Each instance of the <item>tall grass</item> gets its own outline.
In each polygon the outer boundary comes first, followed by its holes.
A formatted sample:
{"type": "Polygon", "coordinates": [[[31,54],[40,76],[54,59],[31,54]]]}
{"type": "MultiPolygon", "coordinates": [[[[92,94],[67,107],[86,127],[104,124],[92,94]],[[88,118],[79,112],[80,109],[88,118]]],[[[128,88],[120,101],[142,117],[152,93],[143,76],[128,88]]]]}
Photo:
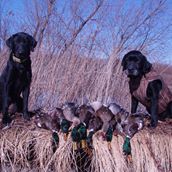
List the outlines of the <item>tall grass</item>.
{"type": "MultiPolygon", "coordinates": [[[[52,107],[57,106],[62,103],[66,101],[76,101],[80,103],[86,98],[91,101],[98,100],[102,101],[106,103],[113,100],[120,104],[129,111],[130,107],[130,96],[128,86],[128,79],[122,71],[121,62],[118,56],[113,53],[109,59],[102,59],[82,57],[78,55],[76,51],[71,51],[65,54],[61,57],[58,57],[58,55],[51,56],[46,52],[36,52],[31,54],[32,64],[32,69],[33,75],[31,87],[30,98],[29,103],[30,109],[40,106],[52,107]]],[[[170,88],[172,87],[171,80],[172,76],[170,74],[172,70],[172,67],[160,64],[156,65],[156,67],[161,74],[162,74],[170,88]]],[[[5,67],[8,56],[8,51],[1,53],[0,69],[1,71],[5,67]]]]}
{"type": "MultiPolygon", "coordinates": [[[[11,129],[0,131],[0,153],[1,171],[6,171],[17,172],[21,171],[32,172],[36,171],[41,172],[57,171],[67,172],[65,171],[73,172],[77,170],[74,153],[72,150],[72,142],[69,136],[68,141],[64,141],[62,133],[59,133],[59,137],[60,141],[56,151],[53,155],[51,142],[52,138],[52,133],[49,131],[43,129],[39,129],[34,126],[34,124],[30,125],[32,123],[24,123],[20,121],[21,126],[16,121],[11,129]]],[[[89,172],[107,172],[105,171],[114,172],[149,172],[170,172],[172,169],[172,139],[171,135],[172,127],[166,124],[161,124],[153,131],[146,129],[136,134],[131,141],[132,153],[132,157],[133,163],[127,163],[126,159],[122,152],[122,147],[124,140],[121,136],[113,137],[111,144],[112,149],[108,149],[107,142],[97,138],[97,136],[93,137],[93,148],[94,146],[89,172]]]]}
{"type": "MultiPolygon", "coordinates": [[[[100,100],[106,103],[113,100],[122,105],[125,109],[130,110],[130,96],[128,87],[127,78],[122,72],[121,63],[118,56],[113,55],[108,59],[101,59],[82,57],[78,56],[76,52],[73,52],[66,54],[62,57],[54,56],[50,57],[48,53],[36,52],[31,55],[33,76],[30,95],[29,106],[30,109],[42,106],[49,107],[57,106],[66,101],[76,101],[81,104],[85,97],[91,101],[100,100]]],[[[133,164],[129,166],[126,163],[122,151],[123,138],[119,137],[114,137],[112,143],[112,149],[110,152],[107,146],[107,143],[94,139],[94,149],[91,167],[92,171],[106,171],[107,168],[110,171],[150,171],[154,172],[159,171],[168,171],[172,170],[171,161],[172,150],[171,131],[170,125],[168,125],[168,129],[165,124],[160,124],[157,129],[153,131],[145,130],[137,134],[132,140],[131,145],[132,143],[133,164]],[[109,156],[104,156],[105,154],[109,156]]],[[[51,145],[51,133],[46,131],[38,130],[33,126],[25,127],[25,125],[19,126],[18,125],[8,130],[0,132],[0,136],[1,140],[0,145],[1,154],[0,158],[1,164],[1,168],[9,169],[11,171],[16,171],[20,169],[28,171],[32,171],[35,165],[43,171],[48,171],[49,168],[59,169],[62,171],[72,171],[70,157],[72,157],[71,151],[71,140],[65,144],[61,139],[59,147],[54,155],[52,152],[51,145]],[[34,143],[34,147],[35,151],[33,165],[28,161],[26,156],[30,143],[34,143]]],[[[168,72],[172,71],[172,67],[158,64],[156,67],[159,72],[163,75],[169,86],[172,86],[171,81],[171,76],[168,72]]],[[[1,71],[5,67],[8,57],[8,52],[1,53],[0,67],[1,71]]]]}

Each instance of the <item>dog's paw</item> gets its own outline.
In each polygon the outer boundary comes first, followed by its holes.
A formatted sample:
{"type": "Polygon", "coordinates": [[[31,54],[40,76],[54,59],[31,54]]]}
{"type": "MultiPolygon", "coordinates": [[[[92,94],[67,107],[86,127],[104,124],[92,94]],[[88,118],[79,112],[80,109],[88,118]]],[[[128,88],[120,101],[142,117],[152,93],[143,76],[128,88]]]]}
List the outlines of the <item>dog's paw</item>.
{"type": "Polygon", "coordinates": [[[4,117],[3,115],[2,121],[3,125],[4,125],[8,126],[11,122],[12,120],[10,116],[9,115],[5,115],[4,117]]]}
{"type": "Polygon", "coordinates": [[[155,129],[157,125],[155,125],[151,123],[150,123],[146,126],[150,129],[155,129]]]}
{"type": "Polygon", "coordinates": [[[2,130],[6,130],[10,128],[11,126],[12,125],[8,124],[4,126],[3,126],[2,130]]]}
{"type": "Polygon", "coordinates": [[[30,121],[30,115],[28,114],[23,114],[23,116],[24,120],[29,121],[30,121]]]}

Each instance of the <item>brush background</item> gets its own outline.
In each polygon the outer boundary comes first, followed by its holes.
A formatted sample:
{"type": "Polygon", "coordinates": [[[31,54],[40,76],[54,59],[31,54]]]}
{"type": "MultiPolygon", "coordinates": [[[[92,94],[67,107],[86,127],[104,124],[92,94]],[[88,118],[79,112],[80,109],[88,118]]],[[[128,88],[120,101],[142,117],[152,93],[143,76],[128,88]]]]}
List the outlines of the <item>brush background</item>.
{"type": "MultiPolygon", "coordinates": [[[[0,0],[0,73],[4,69],[10,53],[5,44],[5,40],[14,33],[24,31],[34,36],[38,43],[35,51],[31,54],[33,75],[29,100],[29,110],[39,107],[54,107],[59,106],[66,101],[74,101],[80,104],[86,98],[90,101],[100,100],[104,103],[109,103],[113,100],[123,106],[126,110],[130,111],[130,95],[128,87],[128,80],[126,76],[122,71],[121,60],[124,54],[133,49],[141,50],[153,64],[157,70],[163,77],[170,89],[172,90],[171,42],[172,34],[172,5],[170,0],[133,1],[129,0],[124,1],[118,0],[70,0],[57,1],[51,0],[31,0],[8,0],[0,0]]],[[[106,143],[94,140],[94,147],[98,151],[94,153],[93,164],[93,171],[103,171],[108,167],[109,171],[146,171],[155,172],[164,171],[169,172],[172,168],[172,142],[171,123],[167,124],[158,124],[158,127],[153,131],[146,128],[135,136],[132,141],[133,167],[128,167],[122,154],[122,149],[123,137],[113,137],[112,145],[113,151],[109,152],[106,143]],[[112,156],[103,156],[106,154],[112,156]]],[[[71,144],[66,143],[60,142],[61,145],[53,157],[50,141],[51,137],[51,133],[33,128],[20,123],[13,126],[15,128],[0,132],[0,146],[1,154],[0,158],[2,170],[11,171],[20,171],[27,167],[30,169],[25,171],[34,171],[26,159],[27,145],[32,141],[36,140],[35,152],[38,154],[34,164],[43,171],[47,170],[52,161],[57,165],[57,169],[65,172],[67,167],[70,168],[70,151],[66,152],[65,144],[71,148],[71,144]],[[8,157],[4,156],[9,154],[15,157],[14,162],[9,162],[8,157]],[[61,157],[58,163],[56,158],[61,157]],[[9,165],[10,170],[5,167],[9,165]]]]}
{"type": "Polygon", "coordinates": [[[170,55],[172,32],[171,7],[170,2],[165,0],[141,1],[134,2],[126,1],[111,1],[101,0],[85,1],[74,0],[70,1],[42,0],[41,3],[37,0],[25,1],[19,1],[17,6],[16,1],[10,0],[10,3],[3,0],[0,3],[0,71],[2,71],[6,64],[9,55],[9,51],[5,44],[5,40],[14,33],[21,31],[27,32],[34,36],[38,43],[34,53],[31,54],[33,75],[31,88],[29,105],[31,109],[44,106],[51,107],[57,106],[66,101],[75,101],[79,103],[83,102],[85,98],[91,101],[98,100],[107,103],[115,101],[128,110],[130,109],[130,96],[127,83],[127,77],[122,73],[121,64],[121,60],[124,54],[130,50],[135,49],[142,51],[164,77],[171,90],[172,88],[171,76],[172,68],[170,65],[170,55]]]}

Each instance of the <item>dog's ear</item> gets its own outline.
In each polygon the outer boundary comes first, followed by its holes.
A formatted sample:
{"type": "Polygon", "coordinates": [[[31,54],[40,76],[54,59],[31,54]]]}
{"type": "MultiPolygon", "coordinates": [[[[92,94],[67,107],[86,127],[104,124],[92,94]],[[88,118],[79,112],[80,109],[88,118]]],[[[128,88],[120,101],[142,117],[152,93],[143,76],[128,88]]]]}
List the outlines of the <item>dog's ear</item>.
{"type": "Polygon", "coordinates": [[[144,55],[143,68],[143,72],[144,74],[149,72],[151,70],[152,64],[147,60],[145,56],[144,55]]]}
{"type": "Polygon", "coordinates": [[[33,37],[29,35],[28,39],[29,37],[30,46],[30,50],[33,51],[34,51],[35,46],[36,48],[37,42],[33,37]]]}
{"type": "Polygon", "coordinates": [[[127,70],[126,69],[126,57],[124,56],[122,60],[121,64],[123,68],[123,71],[127,70]]]}
{"type": "Polygon", "coordinates": [[[12,36],[6,40],[6,44],[12,51],[13,45],[14,35],[12,36]]]}

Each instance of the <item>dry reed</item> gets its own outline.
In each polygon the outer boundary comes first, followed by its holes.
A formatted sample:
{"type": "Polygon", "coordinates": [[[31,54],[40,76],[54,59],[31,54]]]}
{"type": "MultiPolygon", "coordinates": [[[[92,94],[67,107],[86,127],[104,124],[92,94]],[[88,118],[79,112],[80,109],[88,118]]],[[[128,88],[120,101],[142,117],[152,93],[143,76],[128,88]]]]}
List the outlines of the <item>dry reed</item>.
{"type": "Polygon", "coordinates": [[[111,143],[112,149],[110,150],[108,149],[107,142],[98,140],[95,136],[93,142],[94,149],[92,163],[92,171],[101,172],[107,171],[124,172],[122,171],[129,172],[137,171],[144,172],[148,171],[153,172],[168,172],[172,170],[172,128],[170,125],[163,124],[159,124],[157,128],[152,131],[145,129],[135,135],[131,141],[132,153],[132,157],[133,163],[128,163],[125,157],[122,152],[122,147],[124,140],[121,136],[114,137],[111,143]]]}
{"type": "MultiPolygon", "coordinates": [[[[116,102],[123,106],[126,110],[130,110],[130,96],[126,77],[122,72],[120,61],[116,56],[111,56],[109,60],[78,57],[76,53],[71,52],[70,56],[56,58],[55,56],[51,58],[39,52],[39,58],[32,54],[32,61],[33,77],[30,95],[29,108],[31,109],[42,106],[47,107],[53,106],[54,107],[63,102],[77,99],[78,103],[82,102],[83,97],[87,97],[90,101],[99,100],[105,103],[110,99],[115,98],[116,102]]],[[[33,171],[34,168],[37,171],[47,171],[54,169],[61,171],[76,171],[76,162],[72,152],[72,143],[69,138],[67,142],[63,141],[62,135],[60,133],[60,143],[55,153],[53,154],[51,141],[52,133],[48,131],[37,129],[34,125],[30,125],[15,123],[11,129],[0,131],[0,155],[1,169],[11,169],[7,171],[25,171],[33,171]],[[29,160],[28,156],[32,156],[29,160]]],[[[95,137],[93,142],[94,148],[91,166],[92,171],[117,171],[122,172],[133,171],[163,171],[167,172],[172,170],[172,137],[171,130],[166,125],[160,124],[158,128],[153,131],[148,130],[144,130],[134,136],[131,142],[133,158],[133,164],[128,166],[122,153],[123,138],[119,137],[114,137],[112,141],[112,148],[111,152],[107,147],[107,143],[103,141],[99,141],[95,137]]],[[[8,54],[2,54],[3,59],[0,61],[1,72],[4,67],[7,59],[8,54]]],[[[168,68],[168,71],[163,72],[163,76],[167,76],[166,73],[172,68],[168,68]]],[[[171,80],[170,76],[168,74],[168,83],[171,80]]]]}
{"type": "MultiPolygon", "coordinates": [[[[1,130],[0,135],[0,157],[1,167],[2,171],[8,171],[17,172],[22,170],[27,171],[43,171],[47,172],[52,170],[65,172],[68,171],[78,171],[76,160],[76,156],[72,150],[72,142],[70,136],[69,136],[67,141],[64,141],[62,133],[59,133],[59,144],[54,154],[53,152],[52,145],[52,132],[42,129],[38,129],[33,125],[27,124],[26,126],[22,125],[22,122],[19,123],[15,122],[12,127],[6,130],[1,130]]],[[[128,164],[122,152],[122,145],[124,140],[121,136],[113,137],[111,144],[112,149],[108,149],[108,146],[107,142],[97,138],[95,135],[93,138],[93,149],[91,162],[89,171],[102,172],[106,171],[111,172],[119,172],[126,171],[124,172],[137,171],[144,172],[148,171],[155,172],[169,172],[172,168],[172,132],[171,123],[160,123],[157,128],[151,131],[146,128],[135,135],[131,141],[132,150],[132,154],[133,164],[128,164]]]]}

